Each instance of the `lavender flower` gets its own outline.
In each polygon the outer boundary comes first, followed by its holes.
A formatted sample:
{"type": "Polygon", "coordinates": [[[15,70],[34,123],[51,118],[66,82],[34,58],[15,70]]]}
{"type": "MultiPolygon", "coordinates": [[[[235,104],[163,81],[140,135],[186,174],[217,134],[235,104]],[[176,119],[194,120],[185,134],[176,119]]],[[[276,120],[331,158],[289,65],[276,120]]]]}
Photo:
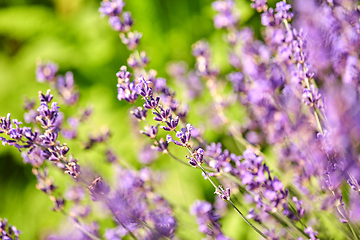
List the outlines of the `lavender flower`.
{"type": "Polygon", "coordinates": [[[167,135],[167,141],[168,143],[172,142],[176,144],[177,145],[182,146],[187,148],[190,147],[190,142],[191,132],[193,128],[192,128],[191,124],[187,124],[186,127],[187,128],[182,128],[181,131],[176,132],[176,137],[179,138],[180,142],[176,140],[175,140],[170,136],[172,135],[167,135]]]}
{"type": "Polygon", "coordinates": [[[92,201],[100,201],[104,199],[108,193],[109,193],[110,189],[108,185],[102,181],[101,177],[97,177],[88,187],[89,188],[87,188],[91,197],[92,201]]]}
{"type": "Polygon", "coordinates": [[[133,114],[132,115],[140,121],[143,120],[145,120],[147,115],[147,109],[144,109],[140,107],[137,108],[129,113],[133,114]]]}
{"type": "Polygon", "coordinates": [[[174,120],[171,115],[170,117],[169,115],[169,119],[167,122],[165,119],[165,124],[166,122],[167,126],[162,126],[160,127],[166,131],[175,131],[176,128],[179,122],[179,117],[176,117],[174,120]]]}
{"type": "Polygon", "coordinates": [[[117,161],[118,159],[118,158],[115,154],[111,149],[108,149],[106,152],[107,161],[111,163],[113,163],[117,161]]]}
{"type": "Polygon", "coordinates": [[[291,5],[286,3],[286,2],[281,1],[276,4],[275,13],[276,11],[275,18],[279,23],[282,19],[289,21],[290,21],[293,16],[294,15],[290,12],[289,11],[291,7],[291,5]]]}
{"type": "MultiPolygon", "coordinates": [[[[171,121],[172,122],[175,120],[173,119],[172,118],[170,114],[170,109],[168,108],[166,109],[161,109],[160,113],[159,113],[155,111],[153,111],[153,114],[156,115],[154,118],[155,121],[163,122],[167,122],[168,119],[171,118],[169,125],[172,125],[171,121]]],[[[172,130],[166,130],[169,131],[174,131],[172,130]]],[[[175,128],[173,129],[176,129],[176,125],[175,128]]]]}
{"type": "Polygon", "coordinates": [[[133,82],[126,82],[122,84],[118,84],[118,96],[117,96],[120,101],[123,99],[128,102],[132,103],[136,101],[139,95],[133,82]]]}
{"type": "Polygon", "coordinates": [[[2,239],[10,240],[11,239],[18,240],[19,238],[19,234],[21,233],[16,227],[9,224],[8,226],[8,221],[5,217],[5,219],[1,219],[0,217],[0,237],[2,237],[2,239]]]}
{"type": "Polygon", "coordinates": [[[126,37],[126,35],[122,33],[120,35],[121,41],[127,46],[129,50],[131,50],[135,49],[138,45],[140,41],[141,37],[142,39],[142,34],[135,31],[133,32],[129,32],[126,37]]]}
{"type": "MultiPolygon", "coordinates": [[[[251,6],[261,14],[262,36],[259,40],[252,30],[239,24],[239,10],[234,0],[219,0],[213,2],[215,28],[226,30],[225,40],[228,44],[228,62],[233,69],[218,69],[213,66],[210,44],[204,39],[192,45],[192,52],[196,60],[195,69],[188,71],[187,65],[180,63],[171,65],[169,75],[185,85],[187,94],[183,96],[169,87],[166,79],[147,67],[149,59],[146,53],[137,50],[142,34],[131,29],[134,22],[130,12],[123,12],[125,4],[122,0],[104,0],[99,9],[100,15],[109,17],[110,27],[120,34],[121,42],[133,51],[127,61],[128,69],[123,65],[116,74],[118,99],[134,104],[131,113],[136,120],[131,128],[140,130],[150,143],[137,145],[145,146],[139,153],[139,162],[149,164],[158,157],[158,152],[165,153],[183,164],[201,169],[203,177],[213,185],[217,199],[232,206],[246,223],[266,239],[298,238],[303,239],[332,238],[322,217],[317,217],[325,211],[334,227],[337,221],[343,238],[358,239],[360,175],[359,166],[360,119],[359,96],[360,86],[359,75],[360,37],[359,8],[356,1],[324,1],[307,0],[290,3],[279,1],[273,9],[269,7],[266,0],[252,0],[251,6]],[[187,121],[199,116],[203,119],[210,119],[214,125],[204,123],[201,132],[187,121]],[[231,200],[244,196],[244,209],[250,209],[246,218],[231,200]],[[189,152],[186,157],[173,152],[171,142],[189,152]],[[266,227],[262,232],[247,219],[251,219],[266,227]],[[198,98],[203,96],[212,101],[208,105],[198,98]],[[207,136],[218,141],[208,144],[207,136]],[[204,92],[205,85],[210,93],[204,92]],[[214,135],[213,130],[220,134],[214,135]]],[[[169,202],[155,192],[156,173],[147,168],[136,171],[123,169],[109,146],[103,154],[116,172],[111,188],[97,173],[86,174],[88,170],[71,155],[67,144],[61,142],[62,137],[76,140],[79,124],[85,120],[82,114],[66,118],[49,92],[39,93],[40,107],[27,101],[25,122],[32,124],[32,128],[23,126],[22,122],[8,115],[0,119],[0,131],[2,144],[16,147],[20,151],[25,163],[31,164],[37,180],[37,188],[46,193],[54,204],[53,211],[64,211],[65,200],[55,193],[56,187],[51,179],[46,165],[50,162],[77,181],[88,182],[89,197],[105,208],[104,214],[113,218],[115,228],[105,230],[106,239],[121,239],[127,236],[137,239],[175,238],[177,222],[169,202]],[[68,120],[69,128],[63,128],[63,120],[68,120]]],[[[80,97],[71,72],[63,76],[57,75],[58,67],[51,62],[38,65],[36,72],[38,82],[47,82],[54,87],[67,105],[75,105],[80,97]]],[[[190,212],[197,217],[200,232],[213,239],[228,239],[221,231],[220,218],[228,213],[226,205],[214,210],[210,203],[196,200],[190,212]]],[[[86,225],[80,221],[89,215],[90,208],[81,204],[84,192],[74,187],[66,195],[66,199],[75,203],[70,209],[71,218],[82,234],[69,236],[83,239],[99,237],[98,224],[86,225]]],[[[109,131],[88,138],[84,149],[90,149],[95,143],[108,141],[109,131]]],[[[9,228],[0,220],[1,238],[16,238],[15,230],[9,228]]]]}
{"type": "Polygon", "coordinates": [[[158,131],[157,126],[152,126],[148,127],[145,127],[145,131],[142,130],[139,132],[147,136],[152,139],[156,138],[157,134],[158,131]]]}
{"type": "Polygon", "coordinates": [[[255,9],[259,12],[264,11],[267,9],[267,0],[252,0],[253,3],[251,3],[251,7],[255,9]]]}
{"type": "Polygon", "coordinates": [[[109,17],[109,23],[113,30],[120,32],[124,30],[124,25],[121,20],[120,17],[116,16],[113,16],[109,17]]]}
{"type": "Polygon", "coordinates": [[[230,238],[225,237],[222,232],[220,223],[217,221],[219,220],[219,216],[214,213],[212,209],[212,205],[208,202],[204,201],[195,201],[193,205],[191,207],[191,214],[196,216],[197,217],[197,221],[199,225],[199,231],[204,233],[208,236],[217,239],[221,240],[220,239],[224,240],[230,238]]]}
{"type": "Polygon", "coordinates": [[[220,12],[214,18],[214,24],[216,28],[221,28],[226,27],[230,28],[235,26],[238,23],[239,19],[239,14],[234,12],[235,10],[234,5],[235,5],[234,1],[230,0],[225,0],[227,1],[216,1],[212,3],[212,7],[217,11],[220,12]]]}
{"type": "Polygon", "coordinates": [[[126,4],[122,1],[124,0],[112,0],[110,1],[103,1],[101,2],[101,6],[99,9],[99,13],[100,11],[101,15],[114,16],[121,14],[122,10],[123,12],[123,8],[125,5],[126,4]]]}
{"type": "Polygon", "coordinates": [[[144,106],[145,109],[154,109],[158,106],[160,99],[160,97],[156,97],[156,99],[154,99],[151,95],[150,99],[146,99],[146,101],[143,106],[144,106]]]}
{"type": "Polygon", "coordinates": [[[151,146],[146,146],[140,151],[139,155],[139,159],[141,163],[145,164],[149,164],[154,161],[154,160],[158,158],[158,155],[156,150],[151,146]]]}
{"type": "Polygon", "coordinates": [[[48,82],[53,81],[55,81],[55,75],[56,75],[58,70],[58,66],[55,64],[51,62],[48,62],[44,64],[43,63],[39,64],[36,70],[36,77],[39,82],[43,82],[48,81],[48,82]]]}
{"type": "Polygon", "coordinates": [[[118,78],[118,84],[120,84],[124,82],[129,82],[130,77],[132,76],[130,72],[127,71],[127,67],[125,66],[121,66],[120,69],[120,71],[116,73],[116,75],[118,78]]]}

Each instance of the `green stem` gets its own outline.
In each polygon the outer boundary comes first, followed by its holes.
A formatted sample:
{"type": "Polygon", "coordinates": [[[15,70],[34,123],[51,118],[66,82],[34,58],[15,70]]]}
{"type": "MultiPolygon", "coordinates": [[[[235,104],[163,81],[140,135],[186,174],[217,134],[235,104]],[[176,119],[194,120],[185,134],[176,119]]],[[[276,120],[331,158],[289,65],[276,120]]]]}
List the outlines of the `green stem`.
{"type": "Polygon", "coordinates": [[[356,240],[360,240],[359,239],[352,226],[353,225],[349,223],[348,225],[353,235],[354,235],[356,240]]]}
{"type": "Polygon", "coordinates": [[[170,152],[169,153],[169,150],[167,154],[172,157],[172,158],[178,162],[180,162],[180,163],[189,167],[192,167],[190,165],[185,162],[184,162],[175,156],[170,152]]]}
{"type": "MultiPolygon", "coordinates": [[[[342,218],[346,220],[347,222],[347,224],[356,240],[360,240],[359,239],[353,228],[351,223],[349,221],[346,216],[341,210],[339,206],[339,204],[336,204],[337,209],[342,218]]],[[[334,191],[332,191],[332,193],[334,196],[335,198],[336,196],[336,195],[334,191]]]]}
{"type": "Polygon", "coordinates": [[[265,239],[267,239],[267,236],[263,233],[248,220],[241,212],[234,204],[231,200],[230,198],[228,201],[232,206],[236,212],[240,215],[245,222],[252,228],[261,236],[265,239]]]}
{"type": "Polygon", "coordinates": [[[207,177],[211,184],[213,185],[217,192],[220,192],[220,190],[217,186],[212,180],[210,176],[200,164],[197,165],[201,168],[201,169],[203,172],[207,177]]]}
{"type": "MultiPolygon", "coordinates": [[[[228,201],[232,206],[237,213],[242,217],[245,222],[259,234],[264,238],[266,239],[267,238],[265,234],[264,234],[249,221],[241,212],[235,205],[231,200],[230,197],[225,201],[228,201]]],[[[212,180],[208,173],[205,170],[199,163],[198,165],[201,169],[203,172],[207,177],[210,182],[214,187],[216,190],[216,192],[221,192],[219,188],[215,184],[212,180]]]]}

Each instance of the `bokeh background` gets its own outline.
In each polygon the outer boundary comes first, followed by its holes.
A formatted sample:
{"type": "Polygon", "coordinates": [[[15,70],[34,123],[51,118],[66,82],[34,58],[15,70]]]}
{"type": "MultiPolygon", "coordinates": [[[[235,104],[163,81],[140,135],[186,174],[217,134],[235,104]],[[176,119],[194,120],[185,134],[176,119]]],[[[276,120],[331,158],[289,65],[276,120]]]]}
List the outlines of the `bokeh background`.
{"type": "MultiPolygon", "coordinates": [[[[91,153],[83,152],[80,142],[86,140],[88,135],[100,132],[101,127],[108,126],[112,134],[109,144],[120,157],[120,161],[125,161],[138,169],[142,166],[137,160],[138,152],[143,146],[142,137],[132,131],[129,119],[129,105],[117,100],[116,78],[115,74],[121,65],[125,64],[130,53],[121,42],[117,33],[111,30],[106,18],[100,18],[98,11],[100,0],[0,0],[0,116],[5,116],[10,111],[13,117],[23,121],[23,103],[26,96],[37,100],[38,90],[45,91],[49,86],[35,81],[36,62],[50,60],[59,64],[60,72],[72,71],[80,91],[80,107],[93,106],[94,113],[89,121],[80,128],[79,141],[67,141],[72,152],[82,165],[92,166],[100,171],[106,180],[111,181],[112,169],[105,161],[104,153],[106,146],[99,144],[91,153]]],[[[212,19],[214,12],[211,7],[211,0],[128,0],[124,10],[131,12],[135,22],[133,29],[143,33],[139,49],[146,51],[150,59],[149,68],[157,69],[158,76],[167,78],[170,85],[179,91],[178,97],[186,101],[180,93],[182,89],[165,73],[168,61],[186,61],[191,68],[196,61],[191,55],[191,45],[201,39],[207,39],[212,47],[214,64],[226,72],[232,70],[227,62],[227,48],[223,40],[225,32],[214,29],[212,19]]],[[[22,232],[21,239],[43,239],[48,233],[58,231],[59,226],[66,224],[66,218],[59,213],[51,211],[52,203],[47,196],[35,188],[36,179],[31,172],[31,166],[24,164],[19,152],[15,148],[0,146],[0,218],[5,217],[22,232]]],[[[153,168],[163,171],[164,185],[159,189],[174,206],[179,222],[178,235],[180,239],[199,239],[203,236],[196,231],[195,218],[188,214],[188,207],[196,199],[205,199],[214,203],[213,189],[208,182],[204,181],[199,171],[181,166],[164,155],[158,159],[153,168]]],[[[225,234],[236,239],[255,239],[257,235],[231,210],[222,222],[225,234]]],[[[250,0],[236,0],[241,12],[241,24],[251,26],[258,35],[260,31],[260,17],[250,7],[250,0]]],[[[222,141],[226,148],[238,153],[231,139],[222,130],[210,129],[205,132],[208,141],[222,141]]],[[[60,192],[64,192],[67,186],[72,184],[70,177],[50,167],[50,173],[54,178],[60,192]]],[[[195,126],[207,120],[196,115],[196,105],[190,105],[190,118],[195,126]]],[[[104,218],[100,220],[102,234],[106,227],[113,227],[112,220],[104,218]]],[[[76,114],[76,109],[65,107],[60,102],[61,110],[70,115],[76,114]]],[[[208,101],[205,95],[203,99],[197,101],[208,101]]]]}

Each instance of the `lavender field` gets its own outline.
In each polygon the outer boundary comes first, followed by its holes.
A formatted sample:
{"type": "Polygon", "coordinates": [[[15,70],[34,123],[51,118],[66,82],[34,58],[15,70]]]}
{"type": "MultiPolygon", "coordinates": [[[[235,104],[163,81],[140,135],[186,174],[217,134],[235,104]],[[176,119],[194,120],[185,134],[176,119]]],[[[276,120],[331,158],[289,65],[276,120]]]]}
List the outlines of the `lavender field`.
{"type": "Polygon", "coordinates": [[[163,239],[214,239],[219,240],[242,239],[311,239],[360,239],[360,2],[353,0],[296,0],[290,1],[244,0],[88,0],[4,0],[0,5],[0,138],[0,239],[79,239],[107,240],[129,239],[148,240],[163,239]]]}

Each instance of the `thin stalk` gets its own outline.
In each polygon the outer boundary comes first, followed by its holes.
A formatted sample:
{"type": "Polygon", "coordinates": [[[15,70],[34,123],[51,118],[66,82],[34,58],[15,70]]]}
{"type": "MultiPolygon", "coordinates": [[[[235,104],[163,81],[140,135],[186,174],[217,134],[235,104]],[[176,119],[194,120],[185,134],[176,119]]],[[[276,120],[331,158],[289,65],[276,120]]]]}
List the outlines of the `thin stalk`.
{"type": "MultiPolygon", "coordinates": [[[[234,203],[235,201],[238,205],[239,207],[239,205],[242,206],[243,210],[248,211],[248,209],[244,206],[243,206],[236,196],[237,195],[232,195],[232,199],[235,199],[234,203]]],[[[266,229],[269,230],[269,229],[264,223],[260,221],[260,222],[257,223],[266,229]]],[[[235,206],[235,203],[234,204],[235,206]]]]}
{"type": "Polygon", "coordinates": [[[302,222],[298,212],[295,208],[294,206],[293,206],[289,203],[288,205],[291,209],[294,213],[295,211],[296,217],[297,215],[298,220],[303,227],[306,228],[308,227],[302,222]]]}
{"type": "Polygon", "coordinates": [[[319,128],[322,135],[324,135],[324,133],[320,120],[317,112],[315,106],[313,106],[315,118],[316,118],[317,124],[319,128]]]}
{"type": "MultiPolygon", "coordinates": [[[[260,235],[264,238],[266,239],[267,238],[265,234],[264,234],[255,226],[247,219],[235,205],[231,200],[230,197],[225,201],[228,201],[232,206],[237,213],[241,216],[244,221],[260,235]]],[[[216,192],[221,192],[219,188],[215,184],[212,180],[208,173],[205,170],[199,163],[198,165],[201,169],[203,172],[207,177],[210,182],[214,187],[216,190],[216,192]]]]}
{"type": "Polygon", "coordinates": [[[192,167],[190,165],[184,162],[175,156],[170,152],[169,153],[169,150],[167,154],[172,157],[172,158],[178,162],[180,162],[180,163],[189,167],[192,167]]]}
{"type": "Polygon", "coordinates": [[[248,220],[241,212],[234,204],[231,200],[230,198],[228,201],[232,206],[236,212],[240,215],[245,222],[252,228],[261,236],[265,239],[267,239],[267,236],[263,233],[248,220]]]}
{"type": "MultiPolygon", "coordinates": [[[[360,240],[359,239],[353,228],[351,223],[349,221],[346,216],[341,210],[339,206],[341,205],[337,204],[336,205],[337,209],[342,218],[346,220],[347,222],[347,224],[350,229],[350,230],[354,236],[356,240],[360,240]]],[[[332,193],[336,198],[336,195],[334,191],[332,191],[332,193]]]]}
{"type": "Polygon", "coordinates": [[[353,225],[349,223],[348,225],[353,235],[354,235],[356,240],[360,240],[359,239],[352,226],[353,225]]]}
{"type": "Polygon", "coordinates": [[[201,168],[201,169],[204,174],[205,174],[212,185],[213,185],[217,192],[220,192],[220,190],[217,186],[212,180],[210,176],[200,164],[197,165],[201,168]]]}

